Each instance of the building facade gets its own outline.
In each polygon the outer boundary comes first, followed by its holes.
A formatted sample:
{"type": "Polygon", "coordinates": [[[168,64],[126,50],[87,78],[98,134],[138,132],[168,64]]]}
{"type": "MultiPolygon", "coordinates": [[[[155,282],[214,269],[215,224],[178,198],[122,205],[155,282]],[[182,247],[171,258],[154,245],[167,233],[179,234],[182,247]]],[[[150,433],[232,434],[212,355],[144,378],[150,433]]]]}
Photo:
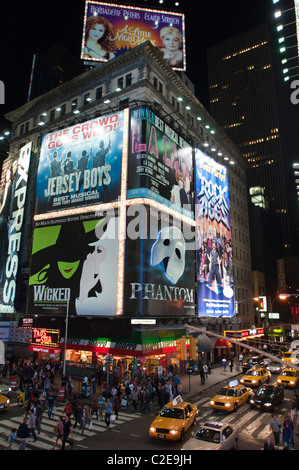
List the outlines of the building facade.
{"type": "Polygon", "coordinates": [[[194,148],[203,152],[227,172],[229,182],[231,246],[233,257],[234,298],[238,303],[237,329],[252,327],[254,318],[246,176],[244,163],[237,149],[191,91],[186,76],[181,77],[166,64],[160,52],[147,42],[118,57],[93,68],[13,111],[6,116],[12,123],[12,137],[10,143],[10,156],[6,163],[8,168],[18,158],[21,150],[30,144],[31,155],[27,181],[27,195],[22,236],[18,245],[19,268],[13,308],[2,308],[2,318],[28,317],[38,337],[50,329],[60,332],[58,343],[31,344],[30,350],[40,354],[62,354],[66,344],[67,366],[78,374],[87,366],[93,369],[105,364],[111,354],[120,379],[127,370],[166,370],[171,365],[177,365],[176,340],[186,333],[186,323],[212,325],[221,332],[225,329],[233,330],[235,326],[234,316],[217,315],[213,317],[198,315],[196,252],[198,248],[184,249],[183,259],[179,248],[187,243],[187,234],[195,241],[196,223],[194,216],[194,148]],[[54,256],[52,239],[59,243],[61,257],[68,252],[80,252],[84,243],[89,247],[95,247],[105,269],[106,280],[102,277],[96,287],[97,293],[83,296],[67,283],[72,267],[65,265],[63,290],[57,288],[56,274],[50,290],[44,288],[50,277],[51,260],[54,256]],[[105,174],[94,167],[84,173],[84,181],[80,180],[79,172],[73,171],[72,176],[60,180],[57,176],[45,177],[45,167],[56,158],[55,150],[63,161],[66,175],[68,147],[65,138],[71,136],[74,143],[85,139],[85,157],[90,151],[90,145],[100,145],[94,125],[103,128],[103,146],[113,150],[114,159],[110,161],[105,174]],[[176,203],[174,193],[164,190],[171,178],[178,180],[179,168],[188,179],[186,207],[176,203]],[[65,185],[89,188],[83,195],[70,198],[61,189],[65,185]],[[140,233],[147,227],[152,228],[153,220],[160,221],[151,243],[140,233]],[[118,233],[111,245],[104,243],[104,233],[117,226],[118,233]],[[169,223],[166,229],[171,248],[162,247],[162,221],[169,223]],[[145,146],[151,146],[151,155],[159,156],[162,141],[162,161],[144,156],[145,146]],[[95,186],[109,185],[110,194],[96,195],[95,186]],[[91,297],[98,299],[106,291],[106,300],[93,307],[91,297]],[[116,178],[111,185],[109,176],[112,167],[116,178]],[[153,321],[153,326],[143,326],[148,321],[153,321]],[[179,241],[173,234],[179,232],[179,241]]]}

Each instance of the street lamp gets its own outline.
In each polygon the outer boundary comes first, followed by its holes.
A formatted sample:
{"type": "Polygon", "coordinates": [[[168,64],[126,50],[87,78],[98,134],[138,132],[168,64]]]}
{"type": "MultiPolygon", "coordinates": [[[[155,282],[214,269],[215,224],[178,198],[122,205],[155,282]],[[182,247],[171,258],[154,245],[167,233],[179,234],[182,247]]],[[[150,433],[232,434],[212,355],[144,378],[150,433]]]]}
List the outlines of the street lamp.
{"type": "Polygon", "coordinates": [[[257,301],[259,299],[255,298],[248,298],[240,301],[236,301],[235,299],[235,336],[236,344],[235,342],[236,358],[236,370],[238,373],[240,369],[239,366],[239,362],[238,347],[237,340],[238,342],[237,333],[237,323],[238,305],[240,304],[248,301],[251,300],[257,301]]]}
{"type": "Polygon", "coordinates": [[[67,307],[65,325],[65,330],[64,347],[64,354],[63,371],[63,375],[65,375],[66,371],[66,354],[67,346],[68,328],[69,310],[69,300],[71,299],[68,299],[67,302],[67,307]]]}

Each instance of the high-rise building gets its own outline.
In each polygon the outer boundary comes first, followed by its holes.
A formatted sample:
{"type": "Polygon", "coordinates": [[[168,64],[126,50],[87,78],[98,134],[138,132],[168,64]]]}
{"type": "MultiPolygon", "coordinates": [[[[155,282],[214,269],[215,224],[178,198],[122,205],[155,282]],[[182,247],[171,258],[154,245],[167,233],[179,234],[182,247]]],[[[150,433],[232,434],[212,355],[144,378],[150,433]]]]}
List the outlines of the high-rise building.
{"type": "Polygon", "coordinates": [[[208,56],[210,106],[210,112],[240,150],[246,163],[250,198],[253,204],[268,209],[277,216],[277,220],[280,225],[282,234],[282,254],[289,254],[291,250],[290,224],[286,183],[286,176],[289,170],[290,155],[285,149],[283,139],[284,128],[288,116],[281,114],[279,89],[277,88],[276,69],[276,57],[270,32],[267,25],[260,25],[244,33],[209,48],[208,56]]]}

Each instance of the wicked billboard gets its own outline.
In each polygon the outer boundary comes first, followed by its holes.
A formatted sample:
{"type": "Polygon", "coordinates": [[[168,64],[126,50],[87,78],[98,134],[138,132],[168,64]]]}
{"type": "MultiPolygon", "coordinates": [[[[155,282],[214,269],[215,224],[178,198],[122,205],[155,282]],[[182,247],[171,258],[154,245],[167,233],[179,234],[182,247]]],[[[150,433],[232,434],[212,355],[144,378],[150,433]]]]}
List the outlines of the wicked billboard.
{"type": "Polygon", "coordinates": [[[37,208],[35,213],[40,214],[116,201],[120,194],[122,159],[124,113],[121,111],[117,113],[97,118],[83,123],[79,123],[71,127],[45,135],[42,142],[37,178],[36,189],[37,208]]]}
{"type": "Polygon", "coordinates": [[[130,121],[130,150],[128,166],[128,180],[127,195],[128,199],[142,197],[149,198],[189,217],[194,218],[194,204],[192,148],[186,141],[165,122],[147,107],[139,107],[131,110],[130,121]]]}
{"type": "Polygon", "coordinates": [[[160,317],[189,316],[195,315],[195,297],[194,234],[193,227],[177,218],[173,217],[164,211],[159,211],[152,206],[134,205],[127,209],[127,231],[124,286],[124,311],[126,315],[137,317],[148,316],[160,317]]]}
{"type": "Polygon", "coordinates": [[[71,217],[59,218],[36,222],[33,235],[31,274],[29,280],[29,290],[28,311],[32,314],[66,315],[68,307],[70,315],[99,315],[110,316],[116,314],[118,255],[118,216],[116,211],[112,210],[101,214],[88,213],[71,217]]]}
{"type": "Polygon", "coordinates": [[[198,296],[198,315],[215,317],[224,316],[230,317],[234,315],[234,285],[232,273],[232,250],[228,172],[227,168],[198,149],[195,149],[195,212],[198,244],[197,249],[197,274],[198,296]]]}

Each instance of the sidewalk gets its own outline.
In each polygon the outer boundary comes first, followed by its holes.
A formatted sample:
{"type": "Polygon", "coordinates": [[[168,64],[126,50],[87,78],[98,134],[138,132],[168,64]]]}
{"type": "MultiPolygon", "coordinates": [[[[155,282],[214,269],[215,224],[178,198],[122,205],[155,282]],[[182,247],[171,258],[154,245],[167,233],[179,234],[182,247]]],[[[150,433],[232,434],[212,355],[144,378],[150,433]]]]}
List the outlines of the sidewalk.
{"type": "Polygon", "coordinates": [[[182,392],[181,394],[184,400],[188,401],[192,401],[192,398],[202,391],[208,389],[216,384],[227,385],[229,381],[235,379],[233,378],[243,372],[241,365],[240,368],[239,373],[234,365],[233,370],[231,373],[229,367],[227,367],[225,372],[221,366],[215,366],[211,370],[211,374],[208,374],[208,378],[205,380],[205,384],[201,384],[201,379],[200,375],[189,375],[187,374],[180,376],[181,381],[182,385],[182,392]]]}

